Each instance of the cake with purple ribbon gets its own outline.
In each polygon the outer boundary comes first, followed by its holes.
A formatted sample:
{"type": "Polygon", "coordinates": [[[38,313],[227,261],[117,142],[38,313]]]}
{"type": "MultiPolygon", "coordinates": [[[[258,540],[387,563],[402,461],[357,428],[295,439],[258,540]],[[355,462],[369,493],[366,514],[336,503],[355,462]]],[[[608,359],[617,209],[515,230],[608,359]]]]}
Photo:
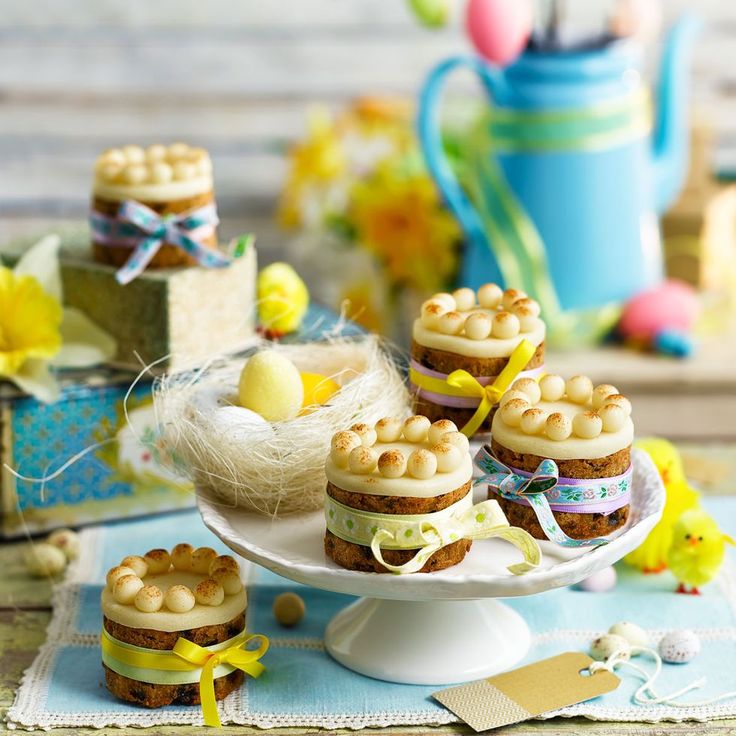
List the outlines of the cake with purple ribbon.
{"type": "Polygon", "coordinates": [[[628,519],[632,477],[631,452],[634,431],[629,400],[610,384],[594,385],[587,376],[575,376],[566,381],[561,376],[548,374],[536,382],[517,382],[502,398],[493,420],[491,445],[483,446],[476,459],[489,485],[489,497],[497,499],[511,524],[525,529],[538,539],[548,538],[567,547],[601,543],[606,536],[623,526],[628,519]]]}
{"type": "Polygon", "coordinates": [[[442,417],[453,421],[467,436],[489,431],[497,402],[516,378],[534,379],[543,371],[545,331],[538,303],[522,292],[514,289],[503,290],[495,284],[488,283],[478,289],[462,288],[453,292],[436,294],[422,305],[420,316],[413,323],[410,376],[414,398],[414,410],[429,417],[433,422],[442,417]]]}
{"type": "Polygon", "coordinates": [[[144,149],[134,144],[106,150],[98,158],[95,165],[90,218],[93,256],[97,262],[118,267],[118,282],[127,283],[137,277],[145,268],[166,268],[198,264],[210,267],[225,266],[229,261],[219,252],[216,227],[218,223],[214,192],[211,160],[206,150],[179,142],[168,146],[157,144],[144,149]]]}

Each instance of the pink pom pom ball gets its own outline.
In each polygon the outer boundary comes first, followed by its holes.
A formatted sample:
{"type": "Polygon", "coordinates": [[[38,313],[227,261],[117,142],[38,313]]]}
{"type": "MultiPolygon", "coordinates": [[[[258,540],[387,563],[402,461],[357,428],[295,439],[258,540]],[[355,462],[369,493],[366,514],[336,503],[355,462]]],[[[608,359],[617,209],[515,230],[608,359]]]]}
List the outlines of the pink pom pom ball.
{"type": "Polygon", "coordinates": [[[507,66],[519,56],[525,47],[533,29],[533,14],[530,0],[469,0],[467,7],[466,20],[467,31],[478,53],[487,60],[499,66],[507,66]]]}

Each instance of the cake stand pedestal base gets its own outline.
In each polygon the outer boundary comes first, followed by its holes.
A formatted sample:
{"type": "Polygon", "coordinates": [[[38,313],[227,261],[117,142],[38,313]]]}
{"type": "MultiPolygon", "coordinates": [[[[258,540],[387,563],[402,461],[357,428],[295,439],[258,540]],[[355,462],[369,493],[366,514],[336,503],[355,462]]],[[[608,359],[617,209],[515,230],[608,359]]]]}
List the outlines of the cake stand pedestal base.
{"type": "Polygon", "coordinates": [[[421,685],[440,685],[472,681],[497,674],[511,668],[526,655],[530,644],[530,632],[522,617],[505,604],[493,599],[467,600],[405,601],[361,598],[335,616],[326,629],[325,646],[330,655],[342,665],[361,674],[392,682],[421,685]]]}

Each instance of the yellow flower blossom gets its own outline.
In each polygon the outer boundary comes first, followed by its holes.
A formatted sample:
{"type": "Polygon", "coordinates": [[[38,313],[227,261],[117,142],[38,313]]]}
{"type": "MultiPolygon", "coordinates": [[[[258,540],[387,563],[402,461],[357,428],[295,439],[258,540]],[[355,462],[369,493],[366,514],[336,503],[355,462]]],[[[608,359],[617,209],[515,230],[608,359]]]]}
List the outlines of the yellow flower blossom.
{"type": "Polygon", "coordinates": [[[425,292],[435,291],[441,288],[452,275],[456,261],[456,248],[460,238],[459,227],[453,217],[443,208],[434,183],[427,175],[398,176],[385,166],[377,175],[356,183],[351,193],[350,218],[356,228],[356,239],[383,263],[391,280],[396,283],[408,285],[425,292]]]}
{"type": "Polygon", "coordinates": [[[46,293],[37,279],[28,275],[17,276],[10,269],[0,266],[0,377],[13,378],[29,359],[50,359],[60,350],[62,343],[60,328],[62,320],[62,308],[58,300],[46,293]]]}

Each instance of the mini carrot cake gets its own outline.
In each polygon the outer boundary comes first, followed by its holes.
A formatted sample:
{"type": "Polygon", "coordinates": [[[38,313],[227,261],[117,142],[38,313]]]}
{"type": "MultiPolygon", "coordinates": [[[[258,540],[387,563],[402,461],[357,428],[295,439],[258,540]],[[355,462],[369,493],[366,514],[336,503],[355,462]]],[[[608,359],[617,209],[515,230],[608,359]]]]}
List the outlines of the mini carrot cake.
{"type": "Polygon", "coordinates": [[[356,571],[405,573],[438,571],[461,562],[470,548],[472,539],[500,536],[519,547],[526,561],[508,568],[517,575],[538,563],[536,545],[524,531],[511,529],[495,500],[473,506],[472,493],[473,468],[467,439],[450,420],[444,419],[431,423],[427,416],[415,415],[403,421],[394,417],[382,418],[373,427],[359,423],[333,436],[330,455],[326,463],[325,517],[326,521],[325,552],[340,566],[356,571]]]}
{"type": "MultiPolygon", "coordinates": [[[[539,317],[539,304],[522,292],[512,289],[503,290],[495,284],[489,283],[479,288],[477,293],[469,288],[461,288],[451,294],[445,293],[436,294],[422,305],[420,317],[414,320],[410,377],[414,394],[414,410],[428,416],[431,421],[441,418],[448,418],[467,434],[489,431],[495,407],[476,415],[481,403],[482,388],[494,384],[507,366],[514,376],[533,377],[541,372],[544,361],[545,325],[539,317]],[[466,371],[475,381],[460,387],[447,384],[448,376],[458,370],[466,371]]],[[[508,386],[508,380],[497,393],[496,401],[508,386]]]]}
{"type": "Polygon", "coordinates": [[[196,253],[197,248],[211,251],[217,248],[217,221],[211,161],[206,149],[189,147],[186,143],[175,143],[168,146],[157,144],[144,149],[135,144],[106,150],[98,158],[95,164],[90,218],[93,254],[96,261],[122,268],[143,242],[155,234],[155,227],[165,222],[168,226],[162,242],[145,253],[145,268],[165,268],[199,263],[203,258],[196,253]]]}
{"type": "Polygon", "coordinates": [[[520,483],[507,482],[489,486],[489,497],[497,497],[511,524],[527,529],[537,539],[552,535],[550,527],[558,525],[564,534],[575,540],[586,540],[607,535],[624,525],[629,515],[631,476],[631,447],[634,433],[630,401],[613,386],[604,383],[595,387],[587,376],[576,376],[566,381],[560,376],[548,374],[539,381],[519,378],[502,398],[492,426],[491,463],[500,462],[520,483]],[[534,476],[543,461],[554,461],[559,478],[541,494],[534,494],[532,487],[522,491],[523,484],[534,476]],[[553,519],[540,518],[539,499],[533,495],[544,495],[553,519]]]}
{"type": "MultiPolygon", "coordinates": [[[[198,666],[177,652],[183,644],[193,647],[204,656],[246,643],[245,614],[247,598],[236,560],[228,555],[219,556],[213,549],[205,547],[196,549],[185,543],[176,545],[170,553],[163,549],[153,549],[143,556],[131,555],[109,570],[101,598],[103,616],[102,657],[107,687],[117,697],[135,704],[152,708],[173,704],[200,704],[201,659],[198,666]]],[[[214,668],[214,699],[221,700],[243,683],[244,671],[229,664],[225,660],[214,668]]],[[[263,667],[255,661],[251,674],[257,676],[263,667]]]]}

